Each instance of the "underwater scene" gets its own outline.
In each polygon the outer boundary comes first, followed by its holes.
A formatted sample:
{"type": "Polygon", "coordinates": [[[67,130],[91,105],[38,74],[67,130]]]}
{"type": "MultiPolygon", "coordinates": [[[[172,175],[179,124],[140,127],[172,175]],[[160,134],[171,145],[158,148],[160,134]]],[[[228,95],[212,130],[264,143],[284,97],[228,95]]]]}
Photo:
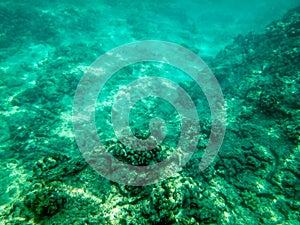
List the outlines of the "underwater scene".
{"type": "Polygon", "coordinates": [[[0,224],[88,225],[180,224],[267,224],[300,225],[300,15],[300,2],[296,0],[255,0],[249,1],[227,0],[131,0],[64,0],[58,1],[0,0],[0,224]]]}

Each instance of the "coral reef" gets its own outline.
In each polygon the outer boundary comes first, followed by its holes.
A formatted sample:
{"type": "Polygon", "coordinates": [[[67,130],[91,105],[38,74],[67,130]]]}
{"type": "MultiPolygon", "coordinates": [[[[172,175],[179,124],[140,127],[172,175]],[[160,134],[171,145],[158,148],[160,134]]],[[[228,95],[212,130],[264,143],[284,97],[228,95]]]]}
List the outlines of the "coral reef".
{"type": "MultiPolygon", "coordinates": [[[[30,49],[29,63],[24,63],[13,69],[0,67],[0,88],[3,94],[0,100],[1,119],[0,128],[0,169],[6,173],[1,175],[0,221],[5,224],[191,224],[299,224],[300,218],[300,103],[299,99],[300,75],[300,40],[300,7],[290,10],[283,18],[268,25],[264,32],[239,35],[213,59],[209,59],[209,65],[219,81],[225,96],[228,117],[226,137],[215,161],[204,171],[200,172],[198,166],[209,138],[211,125],[210,112],[204,112],[205,98],[191,80],[181,81],[173,70],[168,70],[197,104],[200,116],[201,133],[197,147],[191,159],[184,168],[173,177],[156,184],[140,187],[133,187],[108,181],[91,168],[81,155],[76,145],[71,122],[73,96],[78,82],[88,66],[95,58],[117,42],[113,37],[116,31],[112,30],[110,35],[105,34],[84,44],[78,41],[58,43],[69,33],[92,37],[99,31],[91,23],[96,23],[100,27],[105,23],[94,18],[98,14],[93,10],[87,12],[69,7],[57,7],[56,14],[38,10],[35,4],[25,10],[1,7],[0,16],[5,35],[1,34],[0,45],[4,50],[0,52],[0,63],[5,59],[8,68],[20,58],[27,59],[27,53],[21,51],[15,56],[12,52],[21,47],[30,49]],[[32,16],[37,17],[38,25],[32,24],[32,16]],[[103,46],[99,40],[106,40],[109,45],[103,46]],[[31,41],[36,42],[34,46],[29,45],[31,41]]],[[[140,152],[129,149],[119,141],[109,138],[113,130],[105,130],[106,125],[111,125],[109,114],[96,118],[98,124],[105,124],[99,130],[99,137],[104,136],[108,152],[120,160],[129,164],[142,166],[155,164],[167,158],[174,150],[174,146],[168,144],[178,136],[179,126],[172,126],[178,119],[172,108],[164,105],[159,108],[152,102],[146,107],[142,102],[133,111],[132,123],[144,118],[148,122],[152,115],[176,117],[168,125],[172,132],[168,140],[150,151],[140,152]],[[147,112],[148,117],[142,117],[147,112]]],[[[136,67],[130,66],[121,71],[118,77],[110,80],[105,91],[111,94],[106,101],[97,104],[99,114],[108,110],[117,89],[111,90],[113,85],[118,82],[123,85],[130,75],[138,76],[140,71],[151,71],[151,75],[160,75],[161,65],[148,66],[146,62],[136,67]]],[[[135,136],[145,140],[149,135],[148,129],[143,123],[141,129],[133,129],[135,136]]],[[[115,25],[127,25],[125,20],[111,21],[115,25]]],[[[132,28],[133,36],[139,36],[138,28],[132,28]]],[[[197,47],[194,52],[202,53],[197,47]]],[[[128,21],[137,21],[134,17],[128,21]]]]}

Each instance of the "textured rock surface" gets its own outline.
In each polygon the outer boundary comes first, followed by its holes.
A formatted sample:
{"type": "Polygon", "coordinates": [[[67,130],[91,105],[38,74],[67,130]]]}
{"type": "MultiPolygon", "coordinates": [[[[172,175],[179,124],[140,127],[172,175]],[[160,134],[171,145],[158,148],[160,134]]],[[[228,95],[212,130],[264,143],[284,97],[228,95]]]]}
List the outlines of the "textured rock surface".
{"type": "MultiPolygon", "coordinates": [[[[0,191],[4,193],[0,198],[1,205],[0,220],[5,224],[299,224],[300,218],[300,103],[299,99],[300,75],[300,24],[300,7],[287,13],[284,19],[271,23],[262,34],[253,33],[236,37],[233,43],[220,52],[215,59],[210,60],[210,66],[221,84],[226,99],[228,120],[226,137],[217,157],[212,165],[200,174],[198,166],[209,136],[210,122],[205,113],[201,121],[202,131],[197,150],[185,168],[174,177],[157,184],[141,187],[133,187],[109,182],[92,170],[82,158],[76,146],[71,127],[71,111],[72,99],[78,80],[92,60],[104,51],[96,42],[89,45],[78,43],[61,46],[56,49],[38,46],[39,54],[31,57],[37,60],[31,65],[24,65],[15,76],[9,70],[1,71],[4,78],[0,83],[3,93],[0,108],[5,112],[1,118],[1,130],[9,130],[9,135],[0,137],[1,147],[6,140],[10,146],[7,152],[0,151],[1,160],[0,169],[7,172],[7,176],[0,177],[3,181],[0,191]],[[22,81],[9,80],[10,77],[22,77],[25,72],[29,74],[35,74],[36,80],[32,87],[26,89],[22,81]]],[[[49,44],[58,42],[60,36],[56,32],[57,24],[52,24],[53,15],[46,13],[38,14],[38,19],[47,24],[40,33],[35,30],[29,29],[31,12],[16,9],[13,14],[4,10],[0,13],[11,15],[2,22],[11,35],[4,37],[22,45],[22,40],[18,40],[18,32],[37,41],[49,44]],[[19,14],[26,23],[19,23],[19,14]],[[9,20],[14,26],[7,26],[9,20]]],[[[117,140],[107,143],[111,148],[111,153],[128,163],[143,165],[154,163],[167,157],[171,148],[163,146],[156,151],[136,155],[134,151],[127,151],[117,140]]],[[[89,28],[91,33],[96,32],[79,12],[70,8],[64,11],[65,25],[59,29],[66,31],[79,31],[84,28],[89,28]]],[[[198,91],[190,82],[180,83],[196,100],[198,91]]],[[[11,50],[0,52],[0,59],[11,50]]],[[[4,46],[5,40],[0,39],[0,46],[4,46]]]]}

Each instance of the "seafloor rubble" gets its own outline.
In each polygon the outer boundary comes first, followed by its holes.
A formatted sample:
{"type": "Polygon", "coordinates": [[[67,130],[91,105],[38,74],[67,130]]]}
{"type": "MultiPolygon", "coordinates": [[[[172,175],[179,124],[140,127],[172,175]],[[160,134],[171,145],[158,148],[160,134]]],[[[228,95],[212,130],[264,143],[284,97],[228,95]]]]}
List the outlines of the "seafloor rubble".
{"type": "MultiPolygon", "coordinates": [[[[214,163],[202,173],[198,173],[198,165],[209,134],[209,121],[201,119],[203,136],[194,155],[184,170],[174,177],[159,183],[142,187],[132,187],[111,182],[103,178],[89,167],[77,150],[71,127],[71,114],[72,98],[79,79],[88,64],[88,60],[104,52],[96,43],[88,46],[80,43],[57,48],[44,60],[43,52],[47,52],[46,45],[35,46],[40,55],[33,55],[39,63],[29,66],[24,64],[19,69],[20,73],[35,74],[36,79],[30,88],[7,78],[19,75],[10,70],[2,71],[1,89],[4,94],[0,105],[2,113],[1,118],[1,148],[9,146],[9,150],[0,153],[2,161],[1,168],[8,172],[1,175],[1,204],[0,221],[5,224],[217,224],[300,224],[300,103],[299,99],[300,73],[300,7],[288,12],[282,20],[275,21],[267,26],[265,32],[260,34],[252,33],[236,37],[233,43],[221,51],[209,64],[222,86],[227,106],[228,125],[225,140],[214,163]]],[[[110,142],[112,154],[117,155],[126,162],[140,165],[149,164],[164,157],[167,153],[158,149],[146,160],[140,155],[136,157],[131,151],[127,154],[119,154],[124,146],[116,142],[110,142]]],[[[45,26],[43,33],[49,37],[49,33],[54,32],[51,26],[45,26]]],[[[193,92],[193,84],[185,83],[185,88],[193,92]]],[[[46,39],[34,32],[33,37],[39,40],[46,39]]],[[[26,34],[26,29],[19,27],[26,34]]]]}

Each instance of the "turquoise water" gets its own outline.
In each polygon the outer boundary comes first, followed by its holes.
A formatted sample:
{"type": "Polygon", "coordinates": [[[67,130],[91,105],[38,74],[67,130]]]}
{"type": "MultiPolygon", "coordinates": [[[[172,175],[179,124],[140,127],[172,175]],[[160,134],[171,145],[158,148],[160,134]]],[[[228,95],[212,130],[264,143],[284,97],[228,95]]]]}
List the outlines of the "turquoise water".
{"type": "Polygon", "coordinates": [[[232,0],[192,1],[107,1],[0,1],[0,194],[0,224],[300,224],[300,103],[299,99],[300,67],[300,10],[298,1],[272,0],[244,2],[232,0]],[[132,55],[144,59],[120,68],[118,67],[132,55]],[[108,75],[110,69],[115,71],[105,82],[103,77],[108,75]],[[187,72],[196,71],[194,77],[187,72]],[[121,167],[112,158],[119,160],[121,167]],[[200,57],[205,64],[199,63],[200,57]]]}

